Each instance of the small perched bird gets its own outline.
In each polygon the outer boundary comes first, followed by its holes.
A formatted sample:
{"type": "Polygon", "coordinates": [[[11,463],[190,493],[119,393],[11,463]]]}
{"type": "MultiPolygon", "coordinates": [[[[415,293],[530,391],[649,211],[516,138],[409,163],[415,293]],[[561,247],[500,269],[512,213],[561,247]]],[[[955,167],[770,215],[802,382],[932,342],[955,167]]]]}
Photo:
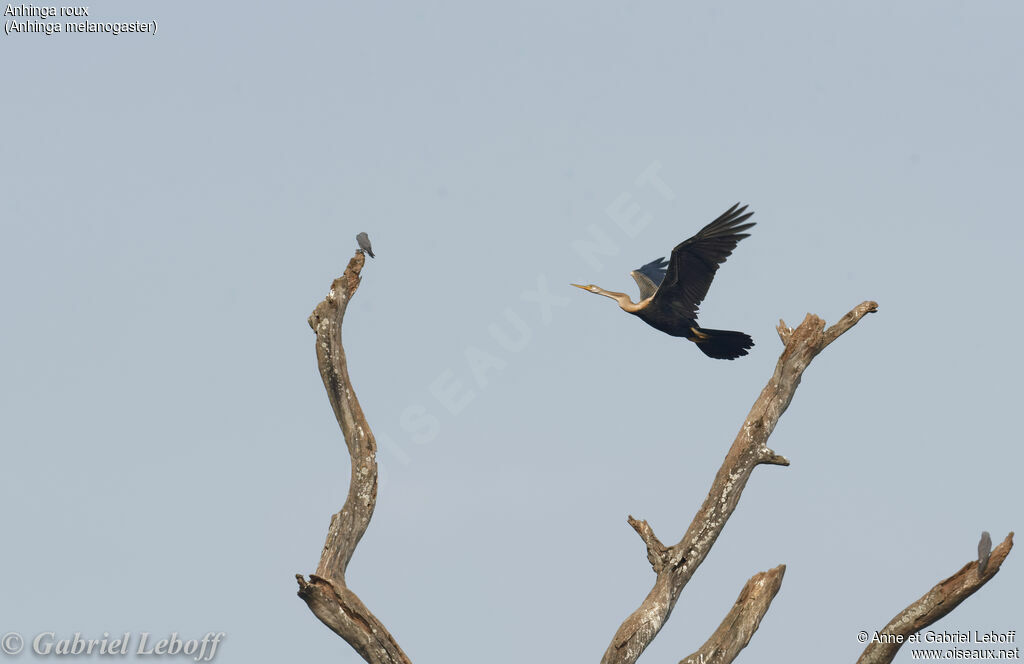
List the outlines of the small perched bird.
{"type": "Polygon", "coordinates": [[[359,249],[367,254],[372,258],[375,258],[374,254],[372,250],[369,238],[367,232],[360,232],[356,237],[359,249]]]}
{"type": "Polygon", "coordinates": [[[597,286],[572,284],[577,287],[616,300],[623,310],[638,317],[651,326],[672,336],[681,337],[694,341],[704,354],[712,358],[730,360],[746,355],[754,343],[750,336],[741,332],[701,328],[696,322],[698,307],[706,295],[717,270],[735,248],[739,241],[750,235],[743,232],[754,226],[753,222],[743,223],[753,215],[738,203],[690,238],[677,245],[672,251],[670,259],[659,258],[631,272],[640,290],[640,301],[635,304],[627,294],[607,291],[597,286]]]}
{"type": "Polygon", "coordinates": [[[988,531],[983,531],[978,546],[978,573],[979,577],[984,574],[991,555],[992,545],[991,537],[988,531]]]}

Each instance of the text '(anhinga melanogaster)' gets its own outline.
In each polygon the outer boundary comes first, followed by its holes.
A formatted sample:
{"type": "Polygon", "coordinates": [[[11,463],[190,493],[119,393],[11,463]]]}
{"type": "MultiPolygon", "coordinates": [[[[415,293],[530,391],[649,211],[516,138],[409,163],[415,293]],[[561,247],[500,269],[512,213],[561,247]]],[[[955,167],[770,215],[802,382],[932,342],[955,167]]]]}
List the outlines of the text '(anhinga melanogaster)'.
{"type": "Polygon", "coordinates": [[[670,335],[688,339],[696,343],[699,349],[711,358],[731,360],[747,354],[754,344],[751,337],[741,332],[701,328],[696,322],[698,307],[706,295],[718,268],[732,252],[740,240],[750,235],[744,232],[754,226],[753,222],[743,223],[754,214],[737,204],[691,237],[673,248],[670,259],[659,258],[631,272],[640,290],[640,301],[635,304],[627,294],[608,291],[594,285],[571,284],[582,289],[614,299],[624,311],[635,315],[651,326],[670,335]]]}

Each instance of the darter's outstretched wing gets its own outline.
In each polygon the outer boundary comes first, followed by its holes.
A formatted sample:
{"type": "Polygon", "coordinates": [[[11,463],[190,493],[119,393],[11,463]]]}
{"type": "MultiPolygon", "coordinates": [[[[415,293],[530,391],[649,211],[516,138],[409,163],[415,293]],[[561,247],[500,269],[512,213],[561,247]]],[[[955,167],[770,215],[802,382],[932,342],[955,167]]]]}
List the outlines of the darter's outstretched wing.
{"type": "Polygon", "coordinates": [[[673,249],[666,273],[657,290],[651,303],[652,306],[666,307],[679,315],[695,319],[700,304],[706,295],[718,268],[734,250],[738,242],[750,234],[743,232],[754,226],[754,222],[744,223],[754,212],[745,213],[746,206],[741,207],[739,202],[690,238],[682,242],[673,249]]]}
{"type": "Polygon", "coordinates": [[[653,296],[664,279],[669,263],[663,256],[631,272],[631,275],[638,285],[640,292],[640,301],[653,296]]]}

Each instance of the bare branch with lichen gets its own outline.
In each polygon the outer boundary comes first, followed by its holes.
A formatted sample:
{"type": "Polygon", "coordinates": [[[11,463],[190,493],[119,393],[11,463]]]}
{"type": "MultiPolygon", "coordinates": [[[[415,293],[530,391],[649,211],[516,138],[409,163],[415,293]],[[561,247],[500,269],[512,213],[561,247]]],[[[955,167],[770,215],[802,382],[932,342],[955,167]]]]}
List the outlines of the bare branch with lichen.
{"type": "Polygon", "coordinates": [[[349,492],[342,509],[332,517],[316,574],[310,574],[308,582],[302,575],[296,575],[299,588],[298,594],[321,621],[346,641],[370,664],[409,664],[409,660],[390,633],[347,586],[345,576],[348,564],[373,515],[376,503],[378,476],[375,440],[359,404],[349,378],[341,334],[342,323],[348,303],[358,288],[365,258],[362,252],[357,252],[342,275],[334,281],[327,296],[315,309],[309,318],[309,324],[316,334],[316,351],[320,373],[331,404],[347,445],[351,461],[349,492]]]}
{"type": "MultiPolygon", "coordinates": [[[[660,559],[660,570],[652,559],[657,575],[654,586],[642,603],[620,626],[602,659],[602,664],[632,664],[657,635],[669,617],[683,588],[706,557],[737,505],[741,494],[754,468],[760,464],[787,465],[788,461],[767,447],[767,440],[791,401],[806,368],[814,357],[867,314],[878,310],[875,302],[868,301],[859,305],[826,330],[824,320],[809,313],[797,328],[791,329],[781,320],[778,330],[785,347],[772,376],[751,409],[714,480],[708,495],[684,536],[677,544],[666,548],[660,559]]],[[[638,530],[648,547],[648,557],[652,558],[652,542],[659,542],[648,524],[643,523],[643,531],[638,530]]]]}

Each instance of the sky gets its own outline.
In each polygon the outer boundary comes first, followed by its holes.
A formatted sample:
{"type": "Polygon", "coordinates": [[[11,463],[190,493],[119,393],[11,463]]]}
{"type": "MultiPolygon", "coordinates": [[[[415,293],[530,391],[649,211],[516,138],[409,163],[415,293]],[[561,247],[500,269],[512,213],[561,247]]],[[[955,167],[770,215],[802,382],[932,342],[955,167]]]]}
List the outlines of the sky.
{"type": "MultiPolygon", "coordinates": [[[[223,634],[218,662],[361,661],[296,598],[295,574],[315,571],[329,520],[346,495],[350,462],[318,374],[308,316],[354,253],[356,232],[368,231],[375,250],[345,319],[344,340],[353,384],[380,446],[381,481],[376,514],[349,567],[348,582],[415,662],[596,661],[655,580],[627,516],[647,519],[663,542],[679,541],[782,349],[773,327],[815,313],[831,323],[865,299],[880,307],[816,358],[768,444],[793,465],[756,468],[734,515],[641,662],[677,661],[705,642],[753,573],[786,564],[782,588],[740,661],[855,661],[860,630],[874,630],[971,559],[983,529],[997,542],[1021,526],[1021,313],[1022,46],[1018,2],[788,3],[305,3],[287,6],[228,1],[214,4],[102,2],[74,21],[150,23],[155,33],[5,33],[0,39],[4,73],[0,154],[0,273],[5,313],[0,331],[0,419],[4,456],[0,634],[88,638],[223,634]],[[757,224],[719,272],[699,315],[703,326],[747,331],[757,345],[739,361],[715,361],[569,283],[637,293],[628,271],[662,255],[738,201],[749,204],[757,224]]],[[[1024,566],[1014,550],[997,576],[931,630],[1024,633],[1024,566]]]]}

